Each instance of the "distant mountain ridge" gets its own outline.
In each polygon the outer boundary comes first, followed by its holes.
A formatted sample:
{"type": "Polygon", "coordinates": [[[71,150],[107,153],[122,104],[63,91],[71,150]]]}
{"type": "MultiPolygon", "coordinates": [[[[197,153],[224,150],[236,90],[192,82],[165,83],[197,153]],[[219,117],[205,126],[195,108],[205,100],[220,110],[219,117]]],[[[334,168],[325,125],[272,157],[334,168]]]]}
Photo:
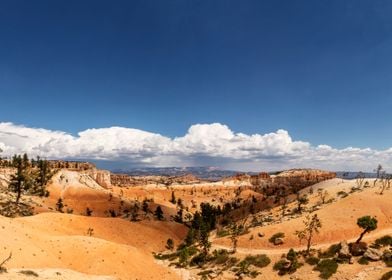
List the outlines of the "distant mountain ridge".
{"type": "Polygon", "coordinates": [[[360,174],[361,173],[362,173],[361,176],[363,176],[365,178],[377,178],[377,174],[373,172],[366,172],[348,171],[338,171],[336,172],[337,178],[346,179],[353,179],[357,178],[360,174]]]}
{"type": "MultiPolygon", "coordinates": [[[[191,174],[201,179],[209,180],[214,181],[218,181],[223,178],[233,176],[237,174],[245,174],[254,175],[260,172],[246,172],[235,170],[230,170],[220,169],[216,167],[146,167],[144,168],[132,168],[126,169],[124,168],[111,170],[111,172],[120,174],[124,174],[132,176],[146,176],[150,175],[167,176],[181,176],[191,174]]],[[[360,172],[356,171],[336,171],[336,177],[344,179],[356,179],[360,172]]],[[[376,173],[372,172],[362,172],[363,176],[367,178],[375,178],[377,177],[376,173]]],[[[271,175],[278,174],[279,172],[278,170],[273,172],[267,172],[271,175]]]]}

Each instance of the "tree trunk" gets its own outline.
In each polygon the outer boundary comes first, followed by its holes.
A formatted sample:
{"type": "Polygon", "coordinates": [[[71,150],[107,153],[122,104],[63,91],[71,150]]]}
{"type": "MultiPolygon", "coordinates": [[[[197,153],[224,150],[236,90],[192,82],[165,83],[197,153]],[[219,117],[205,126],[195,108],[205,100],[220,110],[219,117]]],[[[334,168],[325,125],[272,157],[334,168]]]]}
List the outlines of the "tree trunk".
{"type": "Polygon", "coordinates": [[[357,244],[361,241],[363,237],[368,231],[368,229],[365,229],[361,234],[359,238],[358,238],[356,242],[357,244]]]}
{"type": "Polygon", "coordinates": [[[21,195],[21,191],[19,188],[17,192],[16,203],[18,206],[19,202],[21,195]]]}
{"type": "Polygon", "coordinates": [[[309,234],[309,236],[307,242],[307,246],[306,255],[309,255],[310,251],[312,236],[313,235],[311,231],[309,234]]]}

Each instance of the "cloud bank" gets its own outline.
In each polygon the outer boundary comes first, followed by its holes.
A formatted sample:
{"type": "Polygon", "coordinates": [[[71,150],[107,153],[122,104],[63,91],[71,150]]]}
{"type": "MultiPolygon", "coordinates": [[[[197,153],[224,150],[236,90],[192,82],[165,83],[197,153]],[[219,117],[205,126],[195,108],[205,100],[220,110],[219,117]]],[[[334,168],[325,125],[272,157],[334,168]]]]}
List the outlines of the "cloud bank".
{"type": "Polygon", "coordinates": [[[280,129],[273,133],[248,135],[243,133],[235,133],[228,126],[218,123],[192,125],[184,136],[172,138],[138,129],[119,127],[88,129],[80,132],[75,136],[62,131],[54,131],[41,128],[33,128],[2,121],[0,125],[0,147],[3,156],[10,156],[16,153],[27,153],[31,156],[38,156],[54,159],[79,159],[96,161],[102,160],[123,163],[130,166],[208,166],[212,165],[227,168],[243,170],[274,170],[287,168],[300,167],[322,168],[332,170],[356,170],[371,171],[379,162],[389,171],[392,167],[392,148],[384,150],[365,149],[350,147],[343,149],[337,149],[327,145],[320,145],[316,146],[304,141],[294,141],[286,130],[280,129]]]}

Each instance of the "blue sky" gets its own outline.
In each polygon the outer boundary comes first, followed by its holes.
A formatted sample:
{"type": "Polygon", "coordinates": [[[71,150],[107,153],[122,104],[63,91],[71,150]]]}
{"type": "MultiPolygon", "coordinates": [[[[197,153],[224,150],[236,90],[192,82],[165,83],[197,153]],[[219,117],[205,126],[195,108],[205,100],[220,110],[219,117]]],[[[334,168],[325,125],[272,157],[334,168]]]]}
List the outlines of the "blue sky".
{"type": "Polygon", "coordinates": [[[115,126],[138,129],[151,132],[172,138],[184,136],[192,125],[218,123],[226,125],[235,133],[264,135],[282,129],[288,131],[293,140],[309,142],[314,146],[325,144],[338,149],[353,147],[387,150],[392,146],[391,112],[392,98],[392,1],[229,1],[147,1],[24,1],[0,1],[0,94],[1,100],[0,121],[28,127],[58,130],[76,137],[79,132],[92,128],[105,128],[115,126]]]}

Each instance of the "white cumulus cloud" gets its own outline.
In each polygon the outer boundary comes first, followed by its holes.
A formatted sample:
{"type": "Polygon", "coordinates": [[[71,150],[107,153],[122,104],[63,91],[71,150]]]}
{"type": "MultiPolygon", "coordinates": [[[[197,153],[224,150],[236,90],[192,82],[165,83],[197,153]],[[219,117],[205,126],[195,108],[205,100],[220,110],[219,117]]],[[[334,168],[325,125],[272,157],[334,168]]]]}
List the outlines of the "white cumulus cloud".
{"type": "Polygon", "coordinates": [[[364,170],[371,171],[379,162],[387,169],[392,167],[392,148],[385,150],[364,149],[351,147],[343,149],[337,149],[327,145],[321,145],[315,146],[308,142],[293,140],[287,131],[280,129],[275,132],[264,134],[253,134],[235,133],[228,126],[218,123],[192,125],[185,135],[173,138],[137,129],[121,127],[98,128],[88,129],[80,132],[75,136],[62,131],[54,131],[41,128],[33,128],[2,121],[0,125],[0,147],[3,156],[10,156],[16,153],[27,153],[31,156],[39,156],[49,158],[119,161],[129,165],[150,166],[190,166],[217,165],[223,168],[229,168],[245,170],[273,170],[286,168],[301,167],[323,168],[333,170],[364,170]]]}

